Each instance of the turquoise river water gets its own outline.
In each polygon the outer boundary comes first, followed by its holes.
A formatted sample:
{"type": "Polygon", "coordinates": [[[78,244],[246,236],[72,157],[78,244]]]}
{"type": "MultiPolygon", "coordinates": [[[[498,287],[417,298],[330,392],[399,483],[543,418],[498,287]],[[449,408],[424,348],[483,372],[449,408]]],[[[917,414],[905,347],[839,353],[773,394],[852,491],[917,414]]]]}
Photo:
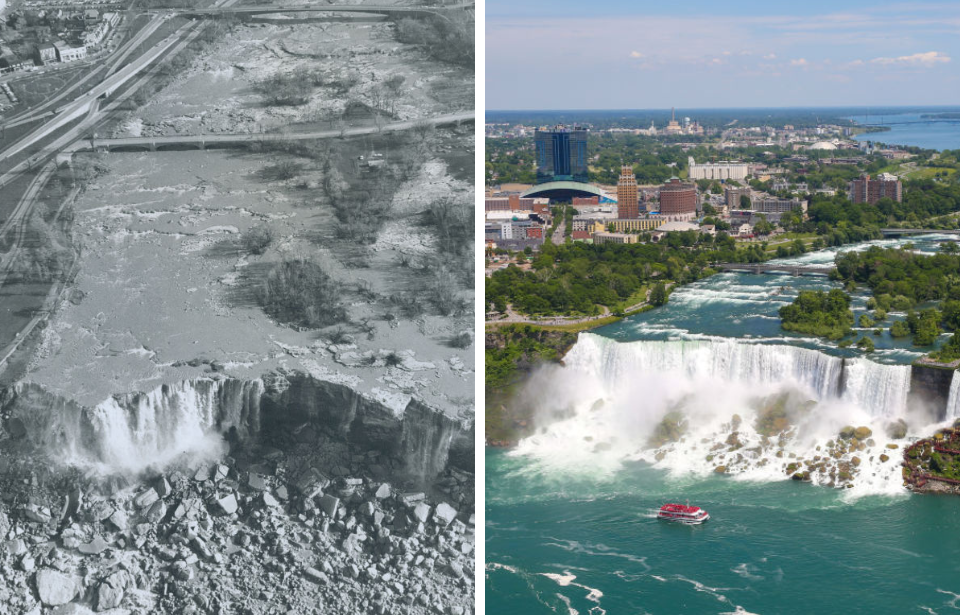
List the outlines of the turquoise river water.
{"type": "MultiPolygon", "coordinates": [[[[486,612],[502,614],[659,614],[955,613],[960,607],[960,498],[910,494],[901,487],[899,453],[910,438],[929,432],[937,422],[930,410],[909,405],[909,363],[920,353],[884,335],[877,338],[880,351],[872,357],[780,331],[775,312],[802,288],[833,288],[827,278],[797,278],[729,273],[677,290],[667,306],[581,336],[562,366],[535,373],[523,398],[537,413],[538,432],[510,451],[490,450],[486,456],[486,612]],[[786,457],[809,458],[845,424],[869,425],[877,442],[862,453],[851,489],[791,481],[784,472],[786,457]],[[751,398],[789,393],[815,402],[777,455],[760,445],[761,436],[753,430],[751,398]],[[656,508],[671,501],[702,505],[712,516],[705,525],[692,527],[657,521],[656,508]],[[665,413],[679,408],[690,423],[681,441],[651,450],[648,438],[665,413]],[[743,448],[728,454],[720,450],[736,413],[743,448]],[[909,424],[908,438],[895,439],[884,428],[900,418],[909,424]],[[726,475],[714,472],[716,462],[728,467],[726,475]]],[[[960,379],[955,379],[945,421],[960,417],[960,379]]],[[[801,262],[831,262],[835,249],[802,256],[801,262]]],[[[931,251],[946,237],[914,239],[917,250],[931,251]]],[[[864,294],[856,296],[856,312],[863,311],[864,294]]],[[[880,245],[901,245],[904,241],[884,240],[880,245]]]]}

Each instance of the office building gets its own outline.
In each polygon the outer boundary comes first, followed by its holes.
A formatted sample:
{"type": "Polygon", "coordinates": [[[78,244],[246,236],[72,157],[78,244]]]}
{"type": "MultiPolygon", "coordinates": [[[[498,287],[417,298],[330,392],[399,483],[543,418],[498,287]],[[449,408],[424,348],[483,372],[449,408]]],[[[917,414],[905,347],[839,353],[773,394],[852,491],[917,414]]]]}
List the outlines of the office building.
{"type": "Polygon", "coordinates": [[[631,166],[622,165],[617,188],[618,208],[618,217],[621,219],[635,219],[639,217],[639,199],[637,181],[631,166]]]}
{"type": "Polygon", "coordinates": [[[677,178],[673,178],[660,188],[660,216],[690,217],[694,216],[697,208],[697,190],[695,185],[682,182],[677,178]]]}
{"type": "Polygon", "coordinates": [[[540,128],[535,131],[535,143],[538,184],[556,181],[588,182],[587,141],[587,130],[577,126],[569,127],[558,125],[552,128],[540,128]]]}
{"type": "Polygon", "coordinates": [[[897,176],[883,172],[875,179],[871,179],[869,175],[864,175],[849,183],[849,195],[852,203],[864,203],[875,204],[882,198],[889,198],[897,202],[902,202],[902,184],[897,176]]]}

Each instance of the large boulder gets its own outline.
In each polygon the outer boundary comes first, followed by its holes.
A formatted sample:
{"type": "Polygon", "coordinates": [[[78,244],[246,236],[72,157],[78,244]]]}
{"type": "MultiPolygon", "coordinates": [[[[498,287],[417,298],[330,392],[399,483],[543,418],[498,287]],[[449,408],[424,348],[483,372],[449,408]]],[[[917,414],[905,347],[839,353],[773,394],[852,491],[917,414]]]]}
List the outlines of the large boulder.
{"type": "Polygon", "coordinates": [[[857,440],[864,441],[868,439],[872,434],[872,430],[865,426],[860,426],[855,429],[854,434],[857,440]]]}
{"type": "Polygon", "coordinates": [[[848,440],[854,437],[857,428],[848,425],[843,427],[839,432],[839,436],[843,439],[848,440]]]}
{"type": "Polygon", "coordinates": [[[68,603],[76,597],[80,589],[80,578],[52,569],[46,568],[36,572],[36,583],[39,597],[42,602],[49,606],[56,606],[68,603]]]}
{"type": "Polygon", "coordinates": [[[891,422],[887,424],[885,429],[887,436],[893,439],[902,439],[906,437],[908,428],[907,423],[901,418],[894,422],[891,422]]]}

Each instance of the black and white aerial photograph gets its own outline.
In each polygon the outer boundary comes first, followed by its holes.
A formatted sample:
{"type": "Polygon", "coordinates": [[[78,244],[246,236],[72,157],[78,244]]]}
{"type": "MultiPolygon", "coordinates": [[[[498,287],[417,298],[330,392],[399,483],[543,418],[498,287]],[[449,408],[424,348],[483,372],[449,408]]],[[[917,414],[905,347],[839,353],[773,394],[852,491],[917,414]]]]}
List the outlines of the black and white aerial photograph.
{"type": "Polygon", "coordinates": [[[0,0],[0,613],[40,615],[125,614],[473,614],[475,573],[475,8],[472,0],[0,0]]]}

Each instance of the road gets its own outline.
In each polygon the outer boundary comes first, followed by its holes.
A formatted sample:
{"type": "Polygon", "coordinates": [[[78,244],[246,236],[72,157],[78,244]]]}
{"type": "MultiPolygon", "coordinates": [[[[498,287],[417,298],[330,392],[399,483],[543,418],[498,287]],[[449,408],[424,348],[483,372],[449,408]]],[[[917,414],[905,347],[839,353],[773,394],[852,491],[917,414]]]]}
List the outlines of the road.
{"type": "Polygon", "coordinates": [[[222,15],[239,15],[250,14],[308,12],[342,12],[365,13],[429,13],[436,14],[456,10],[465,10],[474,8],[474,2],[466,2],[453,5],[424,7],[420,6],[374,5],[315,4],[303,5],[261,5],[230,7],[219,7],[195,9],[173,9],[165,12],[187,15],[209,16],[222,15]]]}
{"type": "MultiPolygon", "coordinates": [[[[97,58],[90,64],[100,64],[101,66],[60,92],[53,98],[36,107],[32,108],[10,118],[3,126],[9,128],[36,121],[53,114],[53,110],[70,95],[79,88],[88,84],[100,75],[101,69],[106,66],[108,76],[114,73],[125,59],[162,26],[166,19],[164,15],[156,15],[129,40],[122,45],[106,58],[97,58]]],[[[76,64],[64,64],[64,68],[76,68],[76,64]]]]}
{"type": "Polygon", "coordinates": [[[182,135],[147,137],[135,137],[104,139],[97,139],[92,143],[86,140],[71,144],[66,150],[72,152],[103,148],[134,147],[161,148],[165,146],[234,144],[326,139],[357,136],[410,130],[421,124],[442,125],[474,121],[475,111],[466,111],[415,120],[407,120],[385,124],[381,127],[369,126],[294,133],[254,133],[232,134],[182,135]]]}

